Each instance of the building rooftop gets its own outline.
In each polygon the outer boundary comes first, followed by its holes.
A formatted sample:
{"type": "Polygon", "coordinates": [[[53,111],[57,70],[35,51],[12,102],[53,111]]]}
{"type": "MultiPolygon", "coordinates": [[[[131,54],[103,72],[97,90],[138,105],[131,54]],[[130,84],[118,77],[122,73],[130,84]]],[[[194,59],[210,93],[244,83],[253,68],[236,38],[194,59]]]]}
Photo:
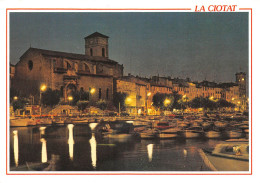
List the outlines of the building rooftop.
{"type": "Polygon", "coordinates": [[[97,37],[108,38],[109,38],[109,37],[98,32],[96,32],[86,37],[85,38],[85,39],[97,37]]]}
{"type": "Polygon", "coordinates": [[[25,55],[30,51],[35,51],[41,53],[43,55],[57,57],[62,57],[67,58],[80,60],[85,61],[103,62],[112,64],[116,64],[119,63],[115,61],[107,58],[106,57],[92,56],[88,56],[84,54],[69,53],[65,52],[55,51],[42,49],[36,48],[30,48],[19,58],[21,58],[25,55]]]}

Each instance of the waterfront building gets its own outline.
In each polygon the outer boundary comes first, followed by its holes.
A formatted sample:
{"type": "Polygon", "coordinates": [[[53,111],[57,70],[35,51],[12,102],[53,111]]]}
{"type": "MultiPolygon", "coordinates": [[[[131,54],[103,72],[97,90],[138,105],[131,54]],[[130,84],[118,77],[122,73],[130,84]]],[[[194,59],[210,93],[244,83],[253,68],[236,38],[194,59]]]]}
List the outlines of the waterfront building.
{"type": "Polygon", "coordinates": [[[152,100],[150,90],[150,83],[141,78],[130,75],[117,79],[116,84],[116,91],[119,92],[127,94],[126,100],[125,102],[126,108],[126,112],[130,113],[131,114],[143,114],[147,112],[149,106],[150,109],[152,100]]]}
{"type": "Polygon", "coordinates": [[[85,40],[85,54],[79,54],[56,51],[34,48],[30,48],[21,56],[19,61],[15,66],[15,70],[14,79],[11,86],[13,90],[18,90],[21,94],[34,96],[35,101],[39,101],[40,87],[42,83],[53,90],[60,90],[64,100],[67,101],[72,92],[78,90],[83,90],[87,92],[94,89],[89,98],[93,101],[97,101],[101,99],[111,102],[113,98],[113,88],[114,79],[123,76],[123,65],[121,65],[116,61],[109,59],[108,52],[108,36],[96,32],[84,38],[85,40]]]}

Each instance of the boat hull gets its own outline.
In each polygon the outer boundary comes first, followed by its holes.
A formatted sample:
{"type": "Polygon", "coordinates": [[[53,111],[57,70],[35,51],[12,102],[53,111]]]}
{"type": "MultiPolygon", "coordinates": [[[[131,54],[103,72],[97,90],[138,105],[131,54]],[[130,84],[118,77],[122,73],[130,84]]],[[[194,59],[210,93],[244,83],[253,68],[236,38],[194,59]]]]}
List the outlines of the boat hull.
{"type": "Polygon", "coordinates": [[[249,161],[247,160],[241,160],[234,158],[229,158],[221,156],[218,156],[201,149],[199,151],[202,158],[205,164],[213,171],[249,171],[249,161]]]}

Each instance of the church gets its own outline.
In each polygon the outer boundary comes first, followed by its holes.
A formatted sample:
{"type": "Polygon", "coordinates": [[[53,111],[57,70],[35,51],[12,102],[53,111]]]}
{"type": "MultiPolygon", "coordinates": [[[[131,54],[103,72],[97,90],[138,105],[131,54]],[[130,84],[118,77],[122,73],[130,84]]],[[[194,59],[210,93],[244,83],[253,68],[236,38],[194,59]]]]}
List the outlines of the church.
{"type": "Polygon", "coordinates": [[[96,101],[102,99],[112,103],[115,78],[123,77],[123,72],[124,66],[113,60],[109,59],[109,48],[108,41],[109,37],[100,33],[97,32],[85,37],[85,54],[79,54],[63,52],[34,48],[30,48],[21,56],[19,61],[15,66],[15,73],[11,87],[18,91],[23,95],[36,97],[36,100],[39,96],[41,85],[45,85],[53,90],[59,90],[63,97],[64,101],[67,101],[72,92],[78,90],[83,90],[87,92],[91,90],[91,100],[96,101]]]}

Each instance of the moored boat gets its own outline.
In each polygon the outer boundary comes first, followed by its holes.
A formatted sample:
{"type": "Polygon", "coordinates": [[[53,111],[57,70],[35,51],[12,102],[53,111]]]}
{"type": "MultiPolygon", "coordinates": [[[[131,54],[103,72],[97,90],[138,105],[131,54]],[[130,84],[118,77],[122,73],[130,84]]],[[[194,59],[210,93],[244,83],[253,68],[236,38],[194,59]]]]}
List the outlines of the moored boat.
{"type": "Polygon", "coordinates": [[[216,171],[248,171],[249,169],[249,145],[248,140],[244,139],[245,140],[237,139],[231,139],[216,145],[216,147],[212,150],[200,149],[199,152],[204,162],[211,170],[216,171]]]}
{"type": "Polygon", "coordinates": [[[221,135],[222,134],[218,131],[212,130],[205,132],[205,136],[208,138],[219,138],[221,135]]]}
{"type": "Polygon", "coordinates": [[[197,138],[201,136],[204,132],[202,128],[200,127],[192,127],[185,129],[183,132],[183,134],[185,138],[197,138]]]}

